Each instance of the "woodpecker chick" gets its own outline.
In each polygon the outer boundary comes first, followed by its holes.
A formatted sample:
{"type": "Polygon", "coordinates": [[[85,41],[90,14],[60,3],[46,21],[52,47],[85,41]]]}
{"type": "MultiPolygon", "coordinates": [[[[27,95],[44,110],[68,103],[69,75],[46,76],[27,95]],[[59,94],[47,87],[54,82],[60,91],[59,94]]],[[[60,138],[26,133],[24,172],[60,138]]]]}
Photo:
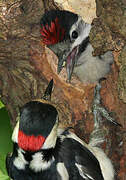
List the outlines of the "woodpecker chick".
{"type": "Polygon", "coordinates": [[[104,55],[98,56],[94,56],[92,55],[93,49],[92,45],[90,44],[89,37],[91,26],[90,24],[84,22],[82,18],[78,15],[74,13],[68,11],[62,10],[53,10],[46,12],[43,16],[40,22],[40,24],[41,30],[40,30],[43,43],[44,43],[57,55],[58,59],[58,66],[57,71],[59,74],[63,67],[64,61],[66,64],[67,78],[70,82],[71,78],[73,72],[80,80],[80,81],[88,83],[95,83],[97,82],[106,75],[110,71],[111,65],[113,62],[113,56],[111,51],[106,52],[104,55]]]}
{"type": "MultiPolygon", "coordinates": [[[[82,18],[78,15],[74,13],[68,11],[62,10],[64,11],[58,10],[52,10],[47,12],[43,15],[43,16],[40,22],[40,24],[41,30],[40,30],[43,43],[45,43],[58,57],[58,66],[57,71],[58,73],[62,70],[64,62],[66,62],[67,80],[68,78],[67,82],[70,82],[72,74],[73,73],[84,83],[97,83],[96,87],[95,88],[96,92],[100,84],[99,81],[105,77],[108,72],[109,74],[111,67],[112,62],[113,64],[113,56],[111,51],[106,52],[104,55],[96,56],[92,56],[93,48],[91,44],[90,45],[89,36],[91,25],[89,24],[84,22],[82,18]]],[[[99,118],[99,123],[102,123],[102,116],[117,125],[120,125],[112,119],[107,111],[103,106],[102,108],[101,102],[98,98],[98,104],[97,102],[93,104],[94,122],[94,126],[98,127],[97,129],[99,132],[99,126],[95,126],[98,124],[96,119],[95,117],[99,118]]],[[[100,98],[100,95],[98,91],[99,96],[100,98]]]]}
{"type": "MultiPolygon", "coordinates": [[[[13,133],[12,138],[14,145],[13,151],[12,155],[7,157],[7,170],[10,177],[14,180],[71,180],[114,180],[114,172],[112,164],[103,151],[99,148],[91,146],[85,143],[73,133],[69,131],[69,128],[65,129],[58,129],[58,113],[55,107],[48,101],[43,100],[37,100],[31,101],[27,103],[21,108],[20,113],[20,119],[17,124],[15,128],[13,133]]],[[[50,97],[48,92],[46,90],[47,96],[50,97]]],[[[46,88],[49,90],[50,92],[50,88],[46,88]]],[[[42,96],[46,98],[46,95],[42,96]]]]}

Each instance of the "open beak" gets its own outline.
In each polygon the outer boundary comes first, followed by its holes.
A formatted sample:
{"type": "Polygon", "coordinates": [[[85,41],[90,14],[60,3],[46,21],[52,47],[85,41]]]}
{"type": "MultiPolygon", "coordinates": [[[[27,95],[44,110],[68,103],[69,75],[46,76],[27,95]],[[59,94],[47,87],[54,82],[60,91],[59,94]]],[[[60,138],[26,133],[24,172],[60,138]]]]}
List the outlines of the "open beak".
{"type": "Polygon", "coordinates": [[[58,62],[57,73],[59,74],[65,65],[66,64],[66,60],[64,58],[60,58],[59,56],[58,62]]]}
{"type": "Polygon", "coordinates": [[[57,55],[58,59],[57,73],[59,74],[65,65],[66,64],[67,77],[67,81],[70,82],[71,78],[75,63],[76,57],[78,53],[79,46],[74,47],[71,51],[71,42],[68,40],[55,44],[55,46],[51,45],[47,46],[57,55]]]}
{"type": "Polygon", "coordinates": [[[72,49],[72,50],[67,57],[66,61],[66,65],[67,77],[67,81],[70,82],[74,67],[77,54],[78,54],[78,46],[76,46],[76,47],[72,49]]]}
{"type": "Polygon", "coordinates": [[[77,54],[78,54],[78,46],[76,46],[76,47],[71,50],[72,51],[67,52],[67,55],[64,54],[62,57],[59,57],[57,71],[58,75],[66,64],[67,79],[67,82],[70,82],[74,67],[77,54]]]}

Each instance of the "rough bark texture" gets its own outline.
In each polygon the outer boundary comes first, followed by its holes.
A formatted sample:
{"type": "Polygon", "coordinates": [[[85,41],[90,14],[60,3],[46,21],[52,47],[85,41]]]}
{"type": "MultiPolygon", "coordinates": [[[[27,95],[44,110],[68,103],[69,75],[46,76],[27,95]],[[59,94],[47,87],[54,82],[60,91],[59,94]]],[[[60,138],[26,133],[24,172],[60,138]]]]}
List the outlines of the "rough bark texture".
{"type": "Polygon", "coordinates": [[[123,126],[121,129],[116,131],[116,136],[112,138],[113,142],[114,142],[116,137],[117,142],[115,142],[115,147],[114,147],[114,143],[112,147],[114,148],[113,154],[114,159],[117,159],[116,165],[118,166],[118,170],[117,174],[119,179],[126,179],[126,166],[125,162],[126,156],[126,142],[125,138],[126,134],[125,135],[126,125],[126,71],[126,45],[125,47],[126,41],[126,1],[124,0],[119,0],[121,1],[115,0],[96,0],[96,13],[97,17],[93,22],[93,26],[92,30],[90,34],[90,39],[95,50],[94,55],[100,54],[107,51],[108,50],[113,50],[113,51],[115,58],[115,63],[113,71],[114,73],[112,77],[112,82],[111,80],[110,82],[108,77],[107,89],[105,86],[102,90],[106,92],[106,95],[101,97],[105,98],[103,102],[106,102],[106,98],[108,95],[110,96],[107,101],[108,102],[107,107],[112,108],[115,113],[116,113],[117,117],[117,118],[123,126]],[[113,95],[109,94],[109,91],[113,92],[113,95]],[[112,104],[113,101],[113,106],[112,104]]]}
{"type": "MultiPolygon", "coordinates": [[[[60,127],[73,126],[75,131],[80,137],[88,142],[90,134],[93,128],[92,102],[93,98],[94,85],[81,84],[76,77],[72,77],[72,83],[68,85],[65,81],[66,77],[65,69],[60,75],[56,75],[56,69],[57,59],[55,55],[41,43],[39,29],[40,29],[39,25],[40,19],[43,13],[51,8],[62,8],[53,3],[53,0],[27,0],[17,1],[12,0],[8,1],[1,1],[0,8],[0,91],[1,99],[6,106],[9,113],[12,125],[14,126],[19,108],[29,100],[42,97],[43,92],[47,85],[48,81],[52,78],[54,79],[55,88],[52,97],[52,102],[56,105],[60,115],[60,127]]],[[[93,21],[93,27],[90,36],[90,38],[95,50],[94,55],[103,53],[108,50],[113,50],[115,58],[115,62],[112,68],[112,72],[107,76],[107,80],[102,83],[102,88],[101,93],[103,105],[109,110],[118,122],[122,124],[122,128],[115,127],[109,123],[105,122],[103,128],[106,133],[106,143],[104,143],[103,147],[105,151],[112,160],[116,169],[117,179],[124,180],[126,177],[126,160],[126,143],[125,139],[126,119],[126,75],[126,62],[125,39],[126,35],[125,20],[125,11],[126,3],[122,0],[96,0],[98,18],[93,21]],[[118,59],[118,54],[119,56],[119,62],[118,59]]]]}

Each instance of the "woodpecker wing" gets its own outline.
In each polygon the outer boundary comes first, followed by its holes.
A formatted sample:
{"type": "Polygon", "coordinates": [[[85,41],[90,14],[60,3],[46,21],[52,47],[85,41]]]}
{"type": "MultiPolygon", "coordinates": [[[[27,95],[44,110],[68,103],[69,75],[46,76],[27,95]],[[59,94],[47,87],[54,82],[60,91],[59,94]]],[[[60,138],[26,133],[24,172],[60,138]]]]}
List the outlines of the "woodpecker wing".
{"type": "MultiPolygon", "coordinates": [[[[99,162],[89,149],[76,140],[71,136],[71,139],[69,136],[69,134],[66,134],[61,146],[60,155],[62,160],[61,160],[64,164],[66,168],[69,175],[69,179],[73,179],[82,180],[82,179],[87,180],[104,180],[100,166],[99,162]],[[67,138],[68,136],[69,138],[67,138]]],[[[63,136],[64,138],[64,133],[63,136]]],[[[61,137],[62,139],[62,136],[61,137]]]]}

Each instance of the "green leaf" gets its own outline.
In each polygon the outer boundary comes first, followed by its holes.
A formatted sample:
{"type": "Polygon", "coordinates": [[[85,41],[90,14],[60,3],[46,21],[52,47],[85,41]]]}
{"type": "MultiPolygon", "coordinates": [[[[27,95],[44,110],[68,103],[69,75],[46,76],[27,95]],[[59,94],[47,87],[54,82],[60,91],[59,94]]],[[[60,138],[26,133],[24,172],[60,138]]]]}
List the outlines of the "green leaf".
{"type": "Polygon", "coordinates": [[[11,138],[12,130],[10,124],[10,120],[7,112],[5,108],[5,107],[0,109],[0,180],[10,180],[7,173],[6,168],[6,156],[8,152],[12,152],[12,145],[11,138]]]}
{"type": "Polygon", "coordinates": [[[0,101],[0,109],[4,107],[5,107],[3,103],[0,101]]]}
{"type": "Polygon", "coordinates": [[[12,129],[10,125],[10,119],[8,115],[8,113],[5,108],[1,108],[3,109],[0,109],[0,155],[2,154],[6,155],[8,152],[12,152],[12,147],[13,147],[11,139],[12,131],[12,129]]]}
{"type": "MultiPolygon", "coordinates": [[[[8,175],[7,174],[5,163],[6,159],[6,155],[5,155],[1,153],[0,156],[0,173],[1,171],[4,175],[8,175]]],[[[0,178],[0,180],[1,180],[1,179],[0,178]]]]}
{"type": "Polygon", "coordinates": [[[6,156],[5,155],[1,155],[0,153],[0,180],[9,180],[9,175],[8,177],[6,169],[5,164],[5,160],[6,156]]]}
{"type": "Polygon", "coordinates": [[[3,174],[1,170],[0,171],[0,180],[9,180],[9,176],[3,174]]]}

